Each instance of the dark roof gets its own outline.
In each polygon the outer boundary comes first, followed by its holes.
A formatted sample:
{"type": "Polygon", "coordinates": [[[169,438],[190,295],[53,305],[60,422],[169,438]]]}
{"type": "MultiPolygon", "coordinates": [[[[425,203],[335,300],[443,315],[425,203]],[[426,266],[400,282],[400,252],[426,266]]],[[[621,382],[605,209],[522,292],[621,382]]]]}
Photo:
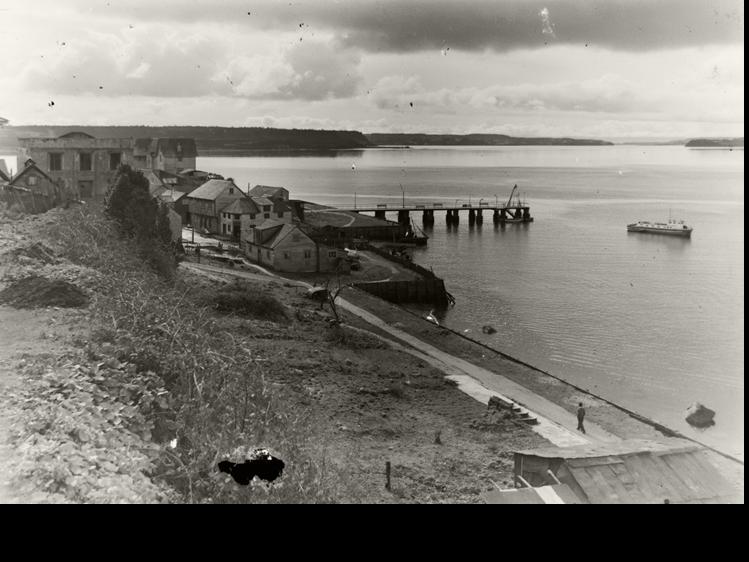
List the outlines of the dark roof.
{"type": "Polygon", "coordinates": [[[241,214],[258,214],[260,211],[255,203],[249,198],[240,198],[231,203],[231,204],[219,212],[228,213],[243,215],[241,214]]]}
{"type": "Polygon", "coordinates": [[[215,200],[227,187],[232,187],[238,190],[242,193],[233,181],[229,180],[221,180],[213,179],[206,182],[196,189],[189,193],[189,197],[194,199],[215,200]]]}
{"type": "Polygon", "coordinates": [[[56,186],[58,184],[40,168],[36,164],[32,159],[28,159],[25,163],[23,171],[21,171],[11,180],[9,185],[13,186],[27,173],[32,170],[34,170],[54,185],[56,186]]]}
{"type": "Polygon", "coordinates": [[[181,152],[183,157],[192,158],[198,156],[195,140],[191,138],[158,138],[157,151],[160,151],[168,155],[175,155],[181,152]]]}
{"type": "Polygon", "coordinates": [[[59,136],[58,138],[63,139],[94,139],[95,137],[87,133],[78,131],[73,131],[59,136]]]}
{"type": "Polygon", "coordinates": [[[285,191],[285,195],[288,196],[289,190],[283,187],[279,187],[260,185],[255,185],[249,192],[249,196],[265,197],[272,198],[283,197],[285,191]]]}
{"type": "Polygon", "coordinates": [[[152,148],[155,139],[147,138],[139,138],[135,139],[134,148],[134,155],[138,156],[141,155],[150,154],[154,152],[152,148]]]}
{"type": "Polygon", "coordinates": [[[167,155],[175,155],[180,151],[183,157],[191,158],[198,156],[195,140],[191,138],[161,138],[155,137],[153,138],[141,138],[135,139],[134,148],[134,155],[138,156],[148,154],[154,155],[160,151],[167,155]]]}

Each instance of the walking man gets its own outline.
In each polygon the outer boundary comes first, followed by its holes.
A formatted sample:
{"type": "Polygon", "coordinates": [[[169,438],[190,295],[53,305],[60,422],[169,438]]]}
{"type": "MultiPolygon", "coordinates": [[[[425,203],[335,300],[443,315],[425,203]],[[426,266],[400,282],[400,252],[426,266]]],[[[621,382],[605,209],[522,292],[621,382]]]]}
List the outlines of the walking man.
{"type": "Polygon", "coordinates": [[[581,401],[577,410],[577,415],[578,423],[577,430],[581,431],[584,435],[586,432],[584,426],[585,410],[581,401]]]}

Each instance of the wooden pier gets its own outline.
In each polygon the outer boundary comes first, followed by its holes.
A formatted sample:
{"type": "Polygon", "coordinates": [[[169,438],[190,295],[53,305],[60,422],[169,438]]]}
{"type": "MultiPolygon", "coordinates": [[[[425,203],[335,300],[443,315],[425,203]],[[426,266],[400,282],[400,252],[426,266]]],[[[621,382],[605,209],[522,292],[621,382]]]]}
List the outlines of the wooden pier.
{"type": "Polygon", "coordinates": [[[374,213],[375,218],[385,219],[388,212],[397,213],[398,221],[402,224],[410,224],[411,213],[421,213],[423,224],[428,226],[435,223],[435,214],[445,212],[445,220],[448,225],[456,225],[460,223],[460,216],[461,212],[467,213],[469,225],[480,224],[484,222],[485,214],[491,213],[494,224],[533,222],[533,218],[530,214],[530,209],[528,205],[519,203],[507,204],[492,204],[481,201],[477,203],[459,203],[453,204],[445,203],[401,204],[378,204],[370,206],[364,205],[335,207],[335,210],[362,213],[374,213]]]}

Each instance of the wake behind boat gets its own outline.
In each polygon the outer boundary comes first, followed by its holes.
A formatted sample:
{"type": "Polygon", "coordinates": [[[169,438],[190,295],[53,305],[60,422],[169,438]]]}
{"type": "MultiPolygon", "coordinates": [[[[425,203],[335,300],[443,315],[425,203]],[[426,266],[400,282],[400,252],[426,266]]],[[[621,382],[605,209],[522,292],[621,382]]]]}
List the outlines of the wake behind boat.
{"type": "Polygon", "coordinates": [[[640,221],[627,225],[628,232],[640,232],[671,235],[677,236],[690,237],[693,229],[687,225],[683,220],[679,221],[669,219],[668,223],[655,223],[647,221],[640,221]]]}

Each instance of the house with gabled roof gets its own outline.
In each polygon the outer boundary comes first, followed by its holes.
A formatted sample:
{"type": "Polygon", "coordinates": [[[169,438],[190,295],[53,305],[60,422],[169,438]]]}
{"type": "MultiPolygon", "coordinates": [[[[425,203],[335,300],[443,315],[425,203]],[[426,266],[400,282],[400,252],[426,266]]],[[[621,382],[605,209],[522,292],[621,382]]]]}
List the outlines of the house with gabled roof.
{"type": "Polygon", "coordinates": [[[211,179],[187,195],[186,200],[188,211],[188,221],[193,227],[212,234],[221,234],[221,212],[235,201],[249,198],[231,179],[223,180],[211,179]]]}
{"type": "Polygon", "coordinates": [[[45,212],[51,208],[65,201],[70,195],[67,191],[60,187],[59,183],[38,166],[32,159],[27,159],[22,170],[2,186],[2,198],[9,205],[19,204],[26,212],[33,213],[45,212]]]}
{"type": "Polygon", "coordinates": [[[195,140],[191,138],[139,138],[134,140],[133,156],[136,167],[145,169],[160,170],[176,174],[186,170],[194,170],[198,153],[195,140]]]}
{"type": "Polygon", "coordinates": [[[317,243],[299,225],[286,223],[273,219],[269,219],[254,228],[242,232],[241,246],[248,258],[254,262],[281,272],[307,273],[336,271],[345,264],[345,252],[340,250],[317,243]]]}

